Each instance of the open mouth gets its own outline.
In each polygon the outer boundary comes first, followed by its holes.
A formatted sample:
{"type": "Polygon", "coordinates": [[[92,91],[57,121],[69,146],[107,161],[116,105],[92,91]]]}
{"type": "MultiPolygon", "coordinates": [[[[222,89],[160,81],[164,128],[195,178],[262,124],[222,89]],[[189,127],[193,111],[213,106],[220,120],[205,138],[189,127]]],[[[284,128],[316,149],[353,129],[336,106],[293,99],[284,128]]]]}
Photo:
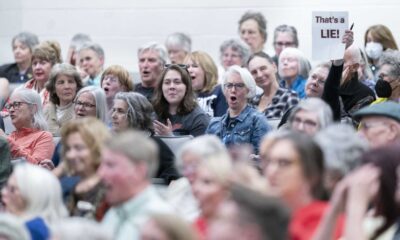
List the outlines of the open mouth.
{"type": "Polygon", "coordinates": [[[237,101],[237,97],[235,96],[231,96],[230,99],[232,102],[236,102],[237,101]]]}
{"type": "Polygon", "coordinates": [[[102,88],[104,89],[105,93],[108,93],[109,89],[108,87],[106,87],[102,88]]]}

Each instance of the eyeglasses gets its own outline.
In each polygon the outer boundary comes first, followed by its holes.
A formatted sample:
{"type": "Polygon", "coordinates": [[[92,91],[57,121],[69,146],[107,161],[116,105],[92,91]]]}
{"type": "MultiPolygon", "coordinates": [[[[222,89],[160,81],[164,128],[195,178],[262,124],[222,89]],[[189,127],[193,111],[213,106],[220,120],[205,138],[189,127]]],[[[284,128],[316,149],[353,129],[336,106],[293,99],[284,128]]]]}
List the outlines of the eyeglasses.
{"type": "Polygon", "coordinates": [[[5,108],[8,110],[12,109],[10,108],[18,109],[20,108],[22,104],[29,104],[31,103],[23,102],[16,102],[18,101],[10,103],[9,103],[5,105],[5,108]]]}
{"type": "Polygon", "coordinates": [[[275,45],[281,47],[286,46],[284,47],[289,47],[294,45],[294,43],[292,42],[274,42],[275,45]]]}
{"type": "Polygon", "coordinates": [[[179,67],[179,68],[187,70],[188,69],[188,65],[184,64],[165,64],[164,67],[164,69],[168,69],[174,66],[179,67]]]}
{"type": "Polygon", "coordinates": [[[307,128],[311,129],[317,127],[318,124],[314,121],[310,120],[302,120],[301,118],[295,117],[294,117],[292,121],[292,125],[296,126],[300,126],[299,125],[303,124],[304,127],[307,128]]]}
{"type": "Polygon", "coordinates": [[[73,102],[75,105],[76,106],[80,106],[86,108],[93,108],[97,105],[85,102],[75,101],[73,102]]]}
{"type": "Polygon", "coordinates": [[[224,88],[229,89],[229,90],[234,88],[237,89],[242,89],[246,87],[244,83],[225,83],[224,86],[224,88]]]}

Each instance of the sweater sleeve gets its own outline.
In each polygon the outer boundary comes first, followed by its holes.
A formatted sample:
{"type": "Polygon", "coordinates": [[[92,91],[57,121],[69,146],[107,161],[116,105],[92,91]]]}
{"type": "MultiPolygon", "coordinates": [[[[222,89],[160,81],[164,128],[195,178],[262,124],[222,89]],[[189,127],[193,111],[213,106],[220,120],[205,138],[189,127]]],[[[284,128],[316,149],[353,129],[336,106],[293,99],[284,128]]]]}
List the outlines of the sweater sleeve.
{"type": "Polygon", "coordinates": [[[29,147],[25,148],[20,147],[20,145],[14,139],[10,137],[8,138],[10,146],[11,152],[13,158],[23,157],[29,162],[35,164],[39,164],[42,160],[47,159],[51,159],[55,148],[53,140],[51,133],[47,132],[43,132],[39,135],[34,135],[35,139],[31,139],[32,143],[29,147]]]}
{"type": "Polygon", "coordinates": [[[325,84],[322,96],[322,100],[323,100],[332,108],[334,120],[339,121],[341,116],[339,94],[339,90],[341,77],[343,69],[343,64],[336,66],[332,64],[326,81],[325,84]]]}

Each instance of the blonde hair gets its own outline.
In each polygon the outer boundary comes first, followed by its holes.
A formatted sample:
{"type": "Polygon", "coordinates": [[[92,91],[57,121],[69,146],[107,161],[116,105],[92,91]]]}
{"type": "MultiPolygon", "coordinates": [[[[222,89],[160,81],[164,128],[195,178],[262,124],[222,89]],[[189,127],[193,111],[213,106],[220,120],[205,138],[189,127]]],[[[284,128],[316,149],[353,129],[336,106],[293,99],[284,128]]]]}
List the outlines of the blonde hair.
{"type": "Polygon", "coordinates": [[[191,60],[197,64],[201,67],[205,74],[204,85],[203,89],[200,90],[200,92],[211,92],[217,84],[218,82],[218,70],[216,65],[210,55],[205,52],[201,51],[195,51],[190,54],[189,54],[185,57],[184,62],[185,63],[189,62],[191,60]]]}
{"type": "MultiPolygon", "coordinates": [[[[90,150],[90,154],[92,158],[92,163],[96,170],[100,164],[101,151],[104,145],[104,142],[110,138],[111,138],[111,134],[107,127],[101,121],[96,118],[92,117],[85,117],[87,118],[76,119],[72,120],[64,125],[61,130],[61,141],[63,145],[62,150],[62,157],[65,158],[67,150],[67,139],[70,135],[75,133],[79,133],[82,139],[90,150]]],[[[72,170],[68,163],[69,162],[64,160],[67,171],[71,174],[73,174],[72,170]]]]}

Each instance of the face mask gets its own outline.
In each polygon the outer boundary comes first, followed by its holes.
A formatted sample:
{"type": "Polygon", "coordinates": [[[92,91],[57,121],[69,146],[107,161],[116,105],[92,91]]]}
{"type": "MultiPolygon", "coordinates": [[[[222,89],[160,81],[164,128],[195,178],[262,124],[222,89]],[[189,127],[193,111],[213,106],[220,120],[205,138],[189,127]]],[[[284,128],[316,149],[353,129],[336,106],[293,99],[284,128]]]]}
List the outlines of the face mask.
{"type": "Polygon", "coordinates": [[[365,49],[366,53],[367,54],[369,58],[374,59],[374,60],[379,59],[382,54],[383,50],[383,48],[382,44],[375,42],[368,42],[366,45],[365,49]]]}
{"type": "Polygon", "coordinates": [[[380,79],[376,82],[375,89],[376,93],[378,97],[383,98],[388,98],[390,97],[392,93],[392,89],[390,83],[386,81],[382,80],[384,79],[380,79]]]}

